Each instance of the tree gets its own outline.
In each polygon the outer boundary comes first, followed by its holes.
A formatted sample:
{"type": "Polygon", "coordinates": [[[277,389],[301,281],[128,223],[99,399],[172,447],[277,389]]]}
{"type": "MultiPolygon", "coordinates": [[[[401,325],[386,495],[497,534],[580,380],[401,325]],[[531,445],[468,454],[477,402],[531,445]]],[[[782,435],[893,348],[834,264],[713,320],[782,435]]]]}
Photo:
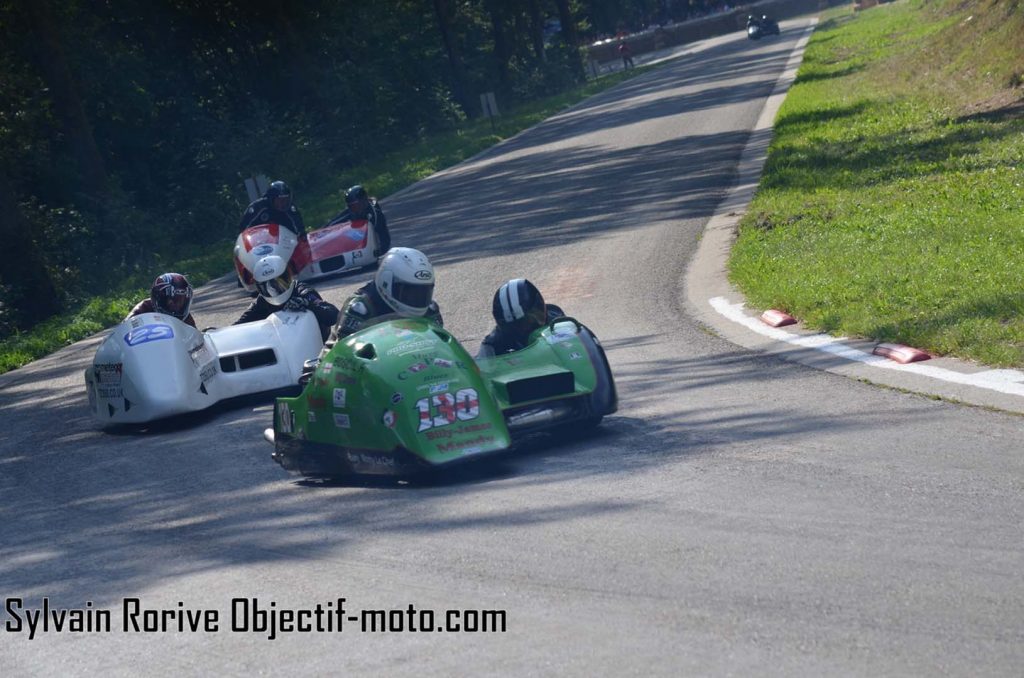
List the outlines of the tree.
{"type": "Polygon", "coordinates": [[[38,41],[30,51],[35,65],[51,90],[54,109],[81,172],[82,187],[92,196],[101,196],[106,192],[108,181],[105,165],[96,142],[64,51],[60,36],[47,0],[36,0],[27,4],[29,15],[38,41]]]}
{"type": "Polygon", "coordinates": [[[4,216],[0,221],[0,242],[5,242],[5,248],[17,255],[0,258],[0,288],[6,288],[0,307],[0,326],[9,325],[28,327],[56,313],[60,307],[60,299],[46,271],[45,259],[33,239],[30,225],[21,212],[16,195],[6,174],[4,167],[0,166],[0,211],[4,216]]]}
{"type": "Polygon", "coordinates": [[[503,89],[507,89],[509,84],[509,66],[510,54],[505,33],[505,15],[504,6],[501,0],[488,0],[485,4],[490,18],[494,47],[493,54],[497,71],[499,84],[503,89]]]}
{"type": "Polygon", "coordinates": [[[451,70],[453,95],[461,107],[468,113],[470,109],[468,102],[465,83],[466,77],[464,65],[454,34],[453,27],[454,11],[451,7],[449,0],[433,0],[439,30],[448,59],[451,70]]]}
{"type": "Polygon", "coordinates": [[[543,65],[547,61],[545,53],[545,49],[543,31],[543,19],[540,8],[539,0],[527,0],[527,6],[529,17],[529,35],[537,62],[543,65]]]}
{"type": "Polygon", "coordinates": [[[576,79],[581,82],[584,78],[584,70],[582,60],[579,53],[579,38],[575,20],[570,7],[569,0],[556,0],[559,16],[562,37],[569,54],[570,66],[576,79]]]}

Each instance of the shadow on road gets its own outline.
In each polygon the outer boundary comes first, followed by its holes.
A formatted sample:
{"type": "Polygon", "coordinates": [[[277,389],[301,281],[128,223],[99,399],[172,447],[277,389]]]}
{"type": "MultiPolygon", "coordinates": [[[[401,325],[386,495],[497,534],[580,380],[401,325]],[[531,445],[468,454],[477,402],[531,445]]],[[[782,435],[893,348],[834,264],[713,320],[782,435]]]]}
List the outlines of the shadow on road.
{"type": "MultiPolygon", "coordinates": [[[[461,530],[507,531],[512,539],[517,527],[629,510],[649,500],[618,495],[597,499],[575,496],[564,487],[595,476],[627,478],[688,457],[698,458],[735,442],[761,444],[809,436],[820,430],[853,431],[877,427],[878,422],[858,414],[826,417],[795,413],[764,402],[751,408],[742,395],[746,384],[763,380],[767,372],[780,389],[797,388],[805,375],[772,359],[742,352],[701,356],[667,362],[620,362],[618,352],[631,342],[606,341],[622,398],[620,412],[607,418],[598,430],[586,436],[535,434],[519,442],[512,452],[477,465],[470,464],[428,481],[404,484],[372,479],[331,484],[291,480],[269,459],[271,449],[259,436],[268,418],[267,407],[211,413],[202,427],[173,428],[137,438],[98,435],[80,402],[51,397],[30,420],[38,433],[5,448],[0,463],[0,537],[5,545],[0,575],[6,589],[29,599],[46,595],[68,604],[87,598],[100,606],[167,579],[251,563],[281,563],[340,553],[368,538],[406,540],[444,532],[456,540],[461,530]],[[502,489],[551,486],[530,506],[473,503],[480,493],[505,498],[502,489]],[[705,393],[718,392],[723,383],[735,388],[736,403],[707,403],[705,393]],[[60,433],[41,423],[61,421],[60,433]],[[656,409],[668,399],[680,406],[656,409]],[[236,442],[211,446],[212,440],[236,442]]],[[[942,413],[922,407],[920,417],[939,417],[942,413]]],[[[17,403],[5,418],[28,406],[17,403]]]]}

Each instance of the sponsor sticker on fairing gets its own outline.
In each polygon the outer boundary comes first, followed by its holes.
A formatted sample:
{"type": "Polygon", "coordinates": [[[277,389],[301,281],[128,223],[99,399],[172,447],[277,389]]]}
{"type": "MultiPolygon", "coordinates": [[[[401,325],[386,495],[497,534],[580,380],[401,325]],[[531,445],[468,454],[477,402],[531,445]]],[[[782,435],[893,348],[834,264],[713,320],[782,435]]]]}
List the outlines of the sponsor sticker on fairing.
{"type": "Polygon", "coordinates": [[[569,354],[569,359],[574,360],[578,360],[582,358],[582,357],[580,353],[574,351],[569,354]]]}
{"type": "Polygon", "coordinates": [[[107,363],[93,365],[93,372],[96,384],[96,393],[99,397],[107,399],[115,399],[123,397],[123,391],[121,386],[122,370],[122,363],[107,363]]]}
{"type": "Polygon", "coordinates": [[[449,368],[453,367],[453,361],[441,358],[434,358],[432,362],[434,365],[449,368]]]}
{"type": "Polygon", "coordinates": [[[558,344],[558,343],[571,341],[575,336],[574,334],[558,334],[554,334],[548,335],[547,340],[548,344],[558,344]]]}
{"type": "Polygon", "coordinates": [[[335,388],[333,391],[333,406],[336,408],[346,408],[346,388],[335,388]]]}
{"type": "Polygon", "coordinates": [[[404,396],[400,392],[396,392],[392,395],[390,400],[392,404],[396,405],[403,401],[404,396]]]}
{"type": "Polygon", "coordinates": [[[216,361],[211,361],[202,367],[199,372],[200,379],[205,382],[217,374],[217,366],[216,361]]]}
{"type": "Polygon", "coordinates": [[[280,431],[284,433],[292,433],[293,428],[292,413],[289,404],[282,402],[278,402],[278,423],[280,431]]]}
{"type": "Polygon", "coordinates": [[[104,384],[113,383],[120,383],[122,375],[122,363],[107,363],[103,364],[94,364],[94,373],[97,381],[104,384]]]}
{"type": "Polygon", "coordinates": [[[391,348],[386,351],[386,355],[391,356],[399,356],[423,350],[427,350],[433,348],[437,342],[429,337],[415,341],[405,342],[391,348]]]}
{"type": "Polygon", "coordinates": [[[333,370],[334,365],[330,362],[325,362],[320,366],[324,374],[331,374],[333,370]]]}
{"type": "Polygon", "coordinates": [[[194,364],[198,367],[206,363],[209,359],[209,351],[205,344],[200,344],[190,351],[190,356],[194,364]]]}
{"type": "Polygon", "coordinates": [[[444,392],[449,389],[449,385],[448,381],[443,383],[434,384],[429,386],[429,393],[432,394],[444,392]]]}
{"type": "Polygon", "coordinates": [[[335,426],[338,428],[349,429],[351,428],[350,417],[348,414],[338,413],[334,413],[333,417],[335,426]]]}
{"type": "Polygon", "coordinates": [[[382,418],[382,423],[388,428],[393,428],[396,421],[396,417],[394,412],[390,410],[386,410],[382,418]]]}
{"type": "Polygon", "coordinates": [[[174,338],[174,333],[171,326],[163,324],[151,324],[136,328],[130,331],[124,338],[126,344],[132,347],[154,341],[169,339],[174,338]]]}
{"type": "Polygon", "coordinates": [[[359,452],[346,452],[347,460],[352,464],[366,465],[387,468],[395,468],[395,459],[382,455],[370,454],[359,452]]]}

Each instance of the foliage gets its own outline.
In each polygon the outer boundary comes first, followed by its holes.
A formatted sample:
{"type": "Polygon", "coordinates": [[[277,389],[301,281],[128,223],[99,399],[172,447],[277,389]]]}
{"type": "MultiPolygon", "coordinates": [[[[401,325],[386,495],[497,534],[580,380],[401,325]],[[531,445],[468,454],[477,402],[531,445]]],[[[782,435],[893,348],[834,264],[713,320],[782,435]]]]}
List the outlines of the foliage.
{"type": "Polygon", "coordinates": [[[260,174],[285,178],[315,202],[333,191],[333,179],[399,150],[452,130],[480,115],[478,94],[493,90],[505,108],[579,85],[583,74],[579,47],[563,38],[591,24],[633,25],[650,18],[657,3],[646,0],[397,0],[364,3],[311,0],[291,4],[261,0],[169,0],[141,3],[134,0],[0,0],[0,73],[0,203],[5,215],[0,234],[21,256],[0,261],[0,338],[25,330],[63,308],[79,308],[93,296],[138,276],[149,278],[186,248],[208,246],[231,236],[245,202],[243,179],[260,174]],[[572,16],[569,29],[557,32],[560,16],[572,16]]]}
{"type": "MultiPolygon", "coordinates": [[[[303,200],[303,208],[311,223],[321,223],[334,214],[343,200],[344,188],[360,180],[380,195],[388,195],[418,180],[463,160],[585,98],[648,70],[644,67],[608,75],[552,97],[535,101],[506,111],[494,129],[484,120],[468,120],[450,131],[427,136],[414,144],[376,157],[365,163],[331,175],[308,201],[303,200]]],[[[109,291],[90,297],[79,310],[61,314],[43,322],[24,332],[13,332],[0,341],[0,373],[16,368],[53,351],[90,335],[121,320],[138,301],[146,297],[154,274],[138,271],[109,291]]],[[[185,274],[193,285],[197,286],[220,275],[231,268],[231,240],[186,247],[169,264],[157,256],[156,264],[159,269],[171,269],[185,274]]],[[[8,298],[8,290],[1,290],[0,300],[8,298]]]]}

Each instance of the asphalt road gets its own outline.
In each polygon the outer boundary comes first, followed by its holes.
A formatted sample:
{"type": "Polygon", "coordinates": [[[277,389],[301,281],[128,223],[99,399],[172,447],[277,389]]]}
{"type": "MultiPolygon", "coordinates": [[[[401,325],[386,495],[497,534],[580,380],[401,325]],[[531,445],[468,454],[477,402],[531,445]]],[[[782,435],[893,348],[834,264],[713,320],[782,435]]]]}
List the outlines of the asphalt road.
{"type": "MultiPolygon", "coordinates": [[[[428,486],[385,483],[320,484],[297,481],[271,462],[261,431],[271,419],[268,400],[245,402],[141,433],[104,433],[89,418],[81,375],[100,340],[95,337],[0,378],[0,592],[27,605],[114,610],[110,633],[0,631],[4,675],[243,673],[434,675],[1018,675],[1023,662],[1022,503],[1024,432],[1021,418],[879,388],[740,348],[707,330],[685,312],[683,279],[704,227],[733,179],[742,149],[800,34],[801,22],[788,22],[780,38],[751,43],[737,32],[590,100],[460,166],[441,173],[384,202],[397,244],[421,247],[438,266],[438,297],[448,326],[473,350],[489,328],[492,291],[507,277],[525,276],[602,337],[618,382],[621,409],[587,439],[534,436],[513,453],[428,486]],[[348,613],[369,609],[462,610],[505,610],[505,633],[363,633],[351,623],[343,631],[277,635],[230,630],[231,599],[256,597],[264,609],[313,608],[345,597],[348,613]],[[121,599],[136,597],[146,609],[219,611],[217,632],[122,633],[121,599]]],[[[232,283],[204,287],[194,308],[201,325],[227,325],[246,305],[232,283]]],[[[339,303],[366,275],[317,284],[326,297],[339,303]]]]}

